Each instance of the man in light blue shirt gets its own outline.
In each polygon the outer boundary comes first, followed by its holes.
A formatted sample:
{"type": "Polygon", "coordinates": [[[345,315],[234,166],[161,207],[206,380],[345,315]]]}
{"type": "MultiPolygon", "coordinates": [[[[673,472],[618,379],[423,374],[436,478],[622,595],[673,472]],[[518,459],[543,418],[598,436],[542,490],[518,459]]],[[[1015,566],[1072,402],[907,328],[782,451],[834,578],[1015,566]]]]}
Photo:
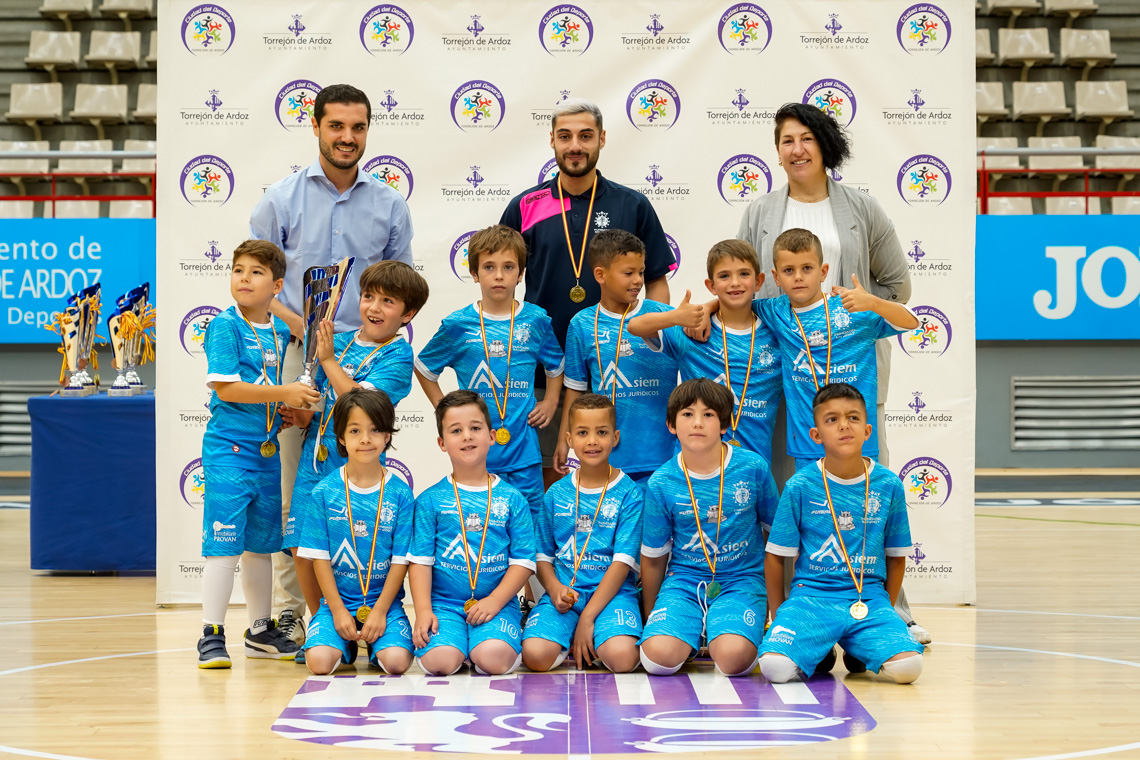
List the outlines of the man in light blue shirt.
{"type": "MultiPolygon", "coordinates": [[[[284,178],[268,188],[250,216],[251,237],[275,242],[285,254],[287,265],[284,287],[269,309],[289,326],[294,350],[287,352],[281,376],[292,380],[301,374],[303,328],[302,321],[304,273],[309,267],[330,265],[350,255],[357,258],[343,294],[344,306],[337,314],[335,331],[340,332],[360,328],[358,275],[371,264],[391,258],[412,265],[411,242],[413,230],[408,207],[401,194],[357,167],[364,154],[372,107],[366,94],[353,86],[338,84],[322,89],[315,100],[312,123],[319,147],[319,158],[309,167],[284,178]]],[[[289,556],[274,554],[275,581],[274,606],[281,629],[299,644],[304,644],[304,601],[289,556]]],[[[301,446],[300,432],[293,427],[280,435],[283,520],[287,520],[301,446]]]]}

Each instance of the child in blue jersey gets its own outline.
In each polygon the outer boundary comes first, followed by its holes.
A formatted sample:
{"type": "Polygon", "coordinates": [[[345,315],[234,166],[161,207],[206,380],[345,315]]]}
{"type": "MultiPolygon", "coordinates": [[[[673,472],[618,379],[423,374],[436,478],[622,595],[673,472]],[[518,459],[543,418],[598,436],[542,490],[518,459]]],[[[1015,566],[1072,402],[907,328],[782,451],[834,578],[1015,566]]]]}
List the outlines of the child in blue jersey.
{"type": "Polygon", "coordinates": [[[521,660],[521,616],[516,597],[535,569],[534,531],[530,508],[522,494],[500,477],[488,473],[487,458],[493,435],[490,414],[480,394],[462,389],[442,396],[435,408],[438,444],[451,460],[452,473],[420,494],[416,500],[412,543],[409,553],[411,590],[416,614],[412,635],[418,664],[428,675],[451,675],[467,661],[483,674],[506,674],[517,668],[521,660]]]}
{"type": "Polygon", "coordinates": [[[663,422],[669,395],[677,382],[677,363],[671,358],[654,351],[640,338],[628,333],[628,322],[639,315],[669,311],[669,305],[638,298],[644,284],[645,248],[641,240],[629,232],[614,229],[601,231],[591,240],[588,255],[594,278],[600,285],[600,303],[593,308],[580,311],[571,320],[566,339],[566,393],[560,439],[554,455],[554,468],[562,474],[567,474],[569,408],[577,396],[588,391],[611,397],[617,411],[617,428],[622,431],[624,443],[616,443],[610,462],[640,485],[673,454],[675,441],[663,422]]]}
{"type": "Polygon", "coordinates": [[[733,394],[724,386],[704,378],[682,382],[671,394],[668,407],[669,429],[676,434],[682,451],[650,477],[646,493],[641,555],[643,595],[642,606],[646,619],[641,645],[641,663],[651,675],[671,675],[700,648],[703,634],[718,671],[729,676],[745,675],[754,669],[766,615],[763,558],[764,532],[769,529],[778,498],[767,463],[758,454],[722,442],[733,410],[733,394]]]}
{"type": "Polygon", "coordinates": [[[679,306],[671,311],[641,315],[631,320],[628,329],[655,350],[661,350],[677,362],[682,381],[704,377],[712,378],[732,390],[735,401],[726,441],[760,454],[766,462],[771,462],[771,444],[776,415],[782,396],[782,378],[778,345],[771,330],[752,310],[753,298],[765,281],[756,252],[746,241],[726,240],[714,245],[708,254],[706,288],[717,297],[718,308],[711,321],[711,332],[706,342],[688,337],[682,328],[698,329],[703,321],[704,308],[691,302],[689,292],[679,306]]]}
{"type": "Polygon", "coordinates": [[[825,457],[797,472],[785,486],[769,538],[765,566],[768,596],[773,621],[762,644],[761,671],[771,683],[784,683],[799,674],[811,674],[836,643],[859,662],[853,667],[847,655],[845,660],[854,673],[866,668],[882,672],[900,684],[913,682],[921,674],[923,646],[914,642],[893,606],[901,587],[911,541],[904,492],[898,476],[862,455],[862,448],[873,436],[864,396],[850,384],[837,383],[824,386],[813,398],[814,424],[809,435],[824,448],[825,457]],[[789,596],[785,602],[784,557],[797,557],[789,596]]]}
{"type": "MultiPolygon", "coordinates": [[[[369,266],[359,275],[361,329],[333,335],[333,321],[324,319],[317,334],[317,358],[320,363],[314,379],[318,391],[326,395],[325,407],[319,414],[292,409],[295,422],[307,426],[293,492],[290,513],[285,524],[283,544],[288,550],[298,546],[306,516],[312,513],[314,488],[328,475],[339,470],[346,462],[334,433],[333,412],[335,399],[354,388],[378,389],[385,392],[393,405],[397,405],[410,393],[413,368],[413,349],[397,332],[407,325],[428,300],[428,283],[410,265],[395,261],[382,261],[369,266]]],[[[311,561],[293,551],[297,576],[310,613],[316,614],[322,594],[311,561]]],[[[380,464],[384,461],[383,449],[379,455],[380,464]]]]}
{"type": "Polygon", "coordinates": [[[286,262],[280,248],[266,241],[248,240],[234,251],[230,287],[235,304],[211,321],[205,336],[211,416],[203,439],[202,460],[207,483],[203,513],[203,634],[197,643],[199,668],[230,668],[231,662],[225,646],[224,622],[239,559],[250,625],[245,634],[246,657],[293,660],[298,646],[283,635],[270,617],[272,586],[272,554],[281,550],[280,462],[277,453],[277,429],[283,424],[277,412],[278,403],[300,406],[317,401],[319,395],[302,383],[281,384],[280,373],[290,331],[283,321],[269,314],[269,304],[282,288],[286,262]]]}
{"type": "Polygon", "coordinates": [[[307,666],[316,675],[331,675],[341,663],[351,664],[358,654],[358,641],[367,643],[370,664],[396,676],[406,671],[412,660],[411,628],[402,603],[415,499],[403,480],[381,464],[380,457],[390,446],[395,427],[395,408],[385,392],[353,387],[338,398],[333,409],[335,445],[344,465],[325,477],[312,491],[310,510],[303,524],[298,553],[313,564],[322,597],[308,629],[305,646],[307,666]]]}
{"type": "Polygon", "coordinates": [[[537,575],[547,591],[527,618],[522,651],[524,664],[532,671],[549,671],[562,663],[571,648],[579,670],[599,659],[614,673],[634,670],[639,661],[637,644],[642,629],[634,582],[642,533],[643,498],[640,488],[621,471],[609,465],[610,452],[620,437],[613,403],[603,395],[587,394],[576,397],[570,408],[570,445],[579,461],[581,468],[551,485],[536,524],[538,550],[537,575]]]}
{"type": "Polygon", "coordinates": [[[547,313],[535,304],[515,300],[515,290],[525,271],[527,251],[522,237],[516,230],[498,224],[476,232],[468,243],[468,269],[481,290],[481,300],[445,316],[440,328],[415,359],[416,376],[434,407],[444,395],[437,381],[444,369],[451,366],[461,387],[479,393],[492,410],[492,446],[487,457],[487,469],[521,491],[533,513],[541,509],[544,490],[541,455],[536,428],[545,428],[553,417],[561,391],[564,359],[547,313]],[[547,391],[544,401],[536,403],[534,393],[535,369],[541,363],[547,375],[547,391]]]}
{"type": "MultiPolygon", "coordinates": [[[[905,305],[885,300],[867,292],[852,274],[852,289],[836,285],[826,297],[821,286],[828,272],[819,239],[808,230],[792,228],[778,236],[773,247],[773,276],[784,295],[754,302],[756,313],[774,331],[781,350],[784,392],[787,403],[787,453],[796,459],[797,470],[815,461],[823,455],[822,447],[807,434],[813,426],[812,398],[819,389],[832,382],[843,382],[853,385],[866,398],[875,399],[877,391],[876,340],[910,330],[918,325],[918,319],[905,305]]],[[[878,456],[878,437],[876,432],[865,446],[864,453],[874,459],[878,456]]]]}

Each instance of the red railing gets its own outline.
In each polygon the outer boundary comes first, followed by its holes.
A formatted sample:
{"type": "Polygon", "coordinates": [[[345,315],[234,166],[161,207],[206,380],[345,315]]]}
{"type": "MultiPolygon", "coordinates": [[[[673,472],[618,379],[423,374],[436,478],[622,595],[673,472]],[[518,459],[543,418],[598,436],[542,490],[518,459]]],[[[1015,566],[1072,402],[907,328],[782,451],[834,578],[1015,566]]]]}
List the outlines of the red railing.
{"type": "MultiPolygon", "coordinates": [[[[21,195],[0,195],[0,201],[37,201],[51,204],[52,216],[55,217],[55,203],[62,201],[150,201],[152,218],[156,215],[155,172],[124,171],[110,172],[63,172],[50,170],[46,172],[0,172],[0,182],[24,179],[51,183],[51,194],[21,195]],[[149,177],[149,182],[143,181],[150,193],[141,195],[113,194],[98,195],[84,194],[59,194],[58,183],[62,181],[83,179],[100,180],[129,180],[149,177]]],[[[142,159],[154,159],[157,155],[152,151],[66,151],[51,150],[39,151],[0,152],[0,162],[34,159],[61,160],[105,159],[119,160],[142,159]]],[[[22,191],[22,182],[16,181],[22,191]]]]}
{"type": "Polygon", "coordinates": [[[1140,197],[1140,190],[1134,191],[1117,190],[1111,191],[1090,190],[1090,177],[1097,176],[1101,177],[1118,176],[1124,182],[1140,174],[1140,150],[1121,148],[1068,148],[1060,149],[1006,148],[978,149],[977,154],[981,160],[981,166],[977,170],[977,194],[980,204],[979,214],[988,214],[990,199],[1004,197],[1046,198],[1051,197],[1083,197],[1085,201],[1085,214],[1089,213],[1089,198],[1140,197]],[[1136,158],[1137,168],[1113,168],[1079,167],[1056,169],[1031,169],[1022,167],[990,168],[986,166],[986,157],[1029,156],[1130,156],[1136,158]],[[1044,176],[1083,177],[1083,188],[1078,190],[1028,191],[995,191],[991,189],[991,180],[995,176],[1044,176]]]}

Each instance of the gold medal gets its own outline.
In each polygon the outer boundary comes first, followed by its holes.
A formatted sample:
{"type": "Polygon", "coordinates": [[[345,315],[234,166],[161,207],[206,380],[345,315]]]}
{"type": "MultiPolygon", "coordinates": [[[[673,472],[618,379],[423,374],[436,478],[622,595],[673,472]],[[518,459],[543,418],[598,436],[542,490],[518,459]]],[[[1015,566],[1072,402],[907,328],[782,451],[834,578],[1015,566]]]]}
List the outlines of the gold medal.
{"type": "MultiPolygon", "coordinates": [[[[507,361],[506,380],[501,404],[496,390],[493,373],[490,385],[494,403],[499,414],[503,426],[494,432],[495,442],[500,445],[506,445],[511,439],[510,433],[506,426],[506,418],[510,383],[511,359],[513,352],[513,339],[515,331],[515,306],[512,300],[511,310],[510,331],[506,357],[507,361]]],[[[481,300],[478,305],[481,335],[484,347],[485,356],[488,372],[490,372],[491,358],[488,347],[481,300]]]]}
{"type": "Polygon", "coordinates": [[[276,452],[276,445],[269,441],[265,441],[260,447],[260,452],[263,457],[268,458],[272,457],[276,452]]]}
{"type": "Polygon", "coordinates": [[[740,447],[742,445],[734,438],[729,441],[729,444],[736,447],[740,447]]]}
{"type": "Polygon", "coordinates": [[[580,303],[584,301],[586,297],[586,290],[579,285],[575,285],[570,291],[569,296],[572,302],[576,303],[580,303]]]}
{"type": "MultiPolygon", "coordinates": [[[[754,316],[752,323],[749,356],[742,388],[739,398],[739,407],[730,417],[730,426],[732,435],[729,444],[740,448],[741,444],[735,438],[735,434],[744,410],[746,396],[750,379],[751,368],[754,352],[757,320],[754,316]]],[[[721,321],[723,353],[725,366],[725,386],[732,392],[732,386],[729,361],[729,348],[727,340],[727,329],[722,319],[721,321]]]]}
{"type": "MultiPolygon", "coordinates": [[[[716,529],[715,536],[712,541],[712,550],[711,554],[706,543],[706,532],[701,524],[699,506],[684,459],[683,452],[680,456],[680,466],[686,480],[697,530],[697,537],[706,561],[712,575],[712,581],[706,586],[705,601],[712,601],[720,594],[721,586],[715,579],[718,557],[716,553],[720,544],[719,536],[723,513],[724,480],[725,474],[724,462],[727,447],[721,445],[720,450],[720,468],[718,504],[715,511],[716,517],[716,529]]],[[[713,513],[710,507],[709,519],[713,513]]],[[[699,595],[699,583],[697,589],[699,595]]]]}
{"type": "Polygon", "coordinates": [[[316,456],[318,461],[323,462],[327,460],[329,455],[328,447],[323,443],[318,445],[316,456]]]}
{"type": "Polygon", "coordinates": [[[482,534],[476,566],[472,574],[470,553],[466,535],[467,529],[459,494],[459,490],[453,474],[451,477],[460,527],[460,536],[462,541],[471,597],[464,604],[464,613],[468,612],[476,604],[475,593],[483,559],[488,526],[490,521],[492,502],[492,476],[488,473],[487,502],[486,513],[483,520],[482,529],[482,534]]]}
{"type": "Polygon", "coordinates": [[[869,610],[868,605],[860,600],[852,604],[849,609],[851,617],[857,620],[862,620],[867,617],[869,610]]]}
{"type": "MultiPolygon", "coordinates": [[[[800,333],[804,340],[805,350],[816,391],[821,388],[815,368],[815,361],[812,356],[810,342],[797,312],[793,309],[792,313],[796,320],[800,333]]],[[[826,295],[823,299],[827,331],[827,353],[824,385],[830,384],[830,371],[832,344],[832,338],[830,314],[828,302],[826,295]]]]}
{"type": "Polygon", "coordinates": [[[567,590],[567,596],[571,597],[572,601],[572,604],[576,604],[579,599],[579,592],[572,588],[567,590]]]}
{"type": "MultiPolygon", "coordinates": [[[[243,313],[242,317],[251,328],[260,351],[263,364],[263,374],[267,384],[273,384],[280,385],[281,362],[277,361],[275,352],[266,352],[263,347],[257,330],[243,313]],[[270,366],[275,367],[275,382],[270,382],[268,370],[270,366]],[[272,363],[268,362],[270,357],[274,358],[272,363]]],[[[266,432],[267,440],[260,446],[260,453],[265,458],[271,458],[276,452],[276,446],[268,440],[273,434],[273,420],[276,413],[277,405],[271,402],[266,404],[267,410],[266,432]]],[[[271,315],[270,320],[274,338],[274,349],[278,347],[279,341],[275,325],[271,315]]]]}
{"type": "Polygon", "coordinates": [[[869,470],[866,459],[862,461],[864,472],[865,493],[864,498],[864,517],[862,549],[860,556],[860,571],[857,579],[854,572],[853,563],[847,549],[833,504],[828,483],[825,457],[822,475],[826,501],[836,530],[834,535],[838,538],[839,548],[856,590],[860,598],[849,607],[849,613],[854,620],[861,620],[867,617],[869,610],[867,604],[862,601],[861,597],[864,586],[864,574],[866,559],[867,521],[869,502],[869,470]]]}
{"type": "Polygon", "coordinates": [[[371,611],[371,607],[364,605],[358,609],[356,615],[356,619],[361,623],[365,623],[371,611]]]}
{"type": "Polygon", "coordinates": [[[505,445],[509,443],[511,439],[510,431],[505,427],[497,429],[495,436],[496,442],[500,445],[505,445]]]}
{"type": "Polygon", "coordinates": [[[465,613],[467,613],[477,604],[477,600],[473,597],[464,602],[463,608],[465,613]]]}
{"type": "Polygon", "coordinates": [[[560,180],[558,180],[558,195],[560,210],[567,246],[576,283],[569,293],[570,300],[575,303],[580,303],[585,300],[586,292],[580,285],[580,278],[587,251],[587,244],[597,186],[597,175],[595,174],[592,186],[591,195],[586,217],[580,253],[576,258],[571,239],[566,214],[566,205],[560,180]]]}
{"type": "Polygon", "coordinates": [[[706,599],[711,601],[717,598],[721,592],[721,586],[718,582],[714,580],[706,587],[706,599]]]}
{"type": "MultiPolygon", "coordinates": [[[[367,577],[362,573],[364,569],[358,559],[355,564],[362,596],[363,603],[358,609],[355,616],[357,621],[362,624],[367,620],[372,608],[367,604],[372,577],[380,519],[384,506],[385,477],[388,473],[382,472],[369,559],[367,567],[367,577]]],[[[346,468],[344,476],[347,518],[350,526],[356,526],[352,513],[351,498],[348,476],[346,468]]],[[[356,530],[350,530],[350,537],[352,544],[352,551],[354,556],[359,556],[356,544],[356,530]]],[[[361,520],[361,525],[366,524],[361,520]]]]}

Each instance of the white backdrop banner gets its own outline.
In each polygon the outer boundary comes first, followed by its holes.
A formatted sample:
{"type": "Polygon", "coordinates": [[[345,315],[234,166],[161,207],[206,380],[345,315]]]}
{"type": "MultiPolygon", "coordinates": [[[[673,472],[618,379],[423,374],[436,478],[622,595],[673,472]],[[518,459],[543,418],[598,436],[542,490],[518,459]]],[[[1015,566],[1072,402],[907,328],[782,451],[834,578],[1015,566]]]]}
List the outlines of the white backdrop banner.
{"type": "MultiPolygon", "coordinates": [[[[478,297],[466,271],[466,240],[472,231],[497,222],[510,197],[550,176],[555,167],[548,137],[551,108],[565,97],[584,97],[600,104],[608,139],[599,166],[607,176],[650,197],[680,261],[671,290],[704,293],[704,257],[713,242],[734,236],[747,203],[785,182],[775,152],[771,118],[782,103],[799,100],[828,110],[851,131],[855,156],[833,179],[874,195],[892,219],[911,265],[914,307],[923,324],[895,341],[888,409],[890,464],[905,480],[915,550],[907,565],[907,589],[912,602],[974,602],[973,490],[975,373],[973,312],[974,184],[973,3],[961,2],[768,0],[733,4],[671,0],[561,4],[518,0],[282,3],[268,0],[222,0],[222,5],[160,0],[158,287],[163,294],[157,400],[158,603],[196,602],[200,599],[202,499],[209,485],[201,468],[201,440],[209,417],[202,338],[208,321],[227,306],[230,252],[248,235],[248,215],[267,186],[315,161],[317,145],[308,121],[319,88],[344,81],[367,91],[373,107],[364,168],[407,197],[415,226],[415,266],[431,284],[431,299],[407,332],[416,351],[424,346],[446,313],[478,297]]],[[[393,465],[418,492],[446,473],[446,458],[437,449],[430,406],[418,388],[401,404],[393,465]]],[[[449,372],[442,386],[456,387],[449,372]]]]}

